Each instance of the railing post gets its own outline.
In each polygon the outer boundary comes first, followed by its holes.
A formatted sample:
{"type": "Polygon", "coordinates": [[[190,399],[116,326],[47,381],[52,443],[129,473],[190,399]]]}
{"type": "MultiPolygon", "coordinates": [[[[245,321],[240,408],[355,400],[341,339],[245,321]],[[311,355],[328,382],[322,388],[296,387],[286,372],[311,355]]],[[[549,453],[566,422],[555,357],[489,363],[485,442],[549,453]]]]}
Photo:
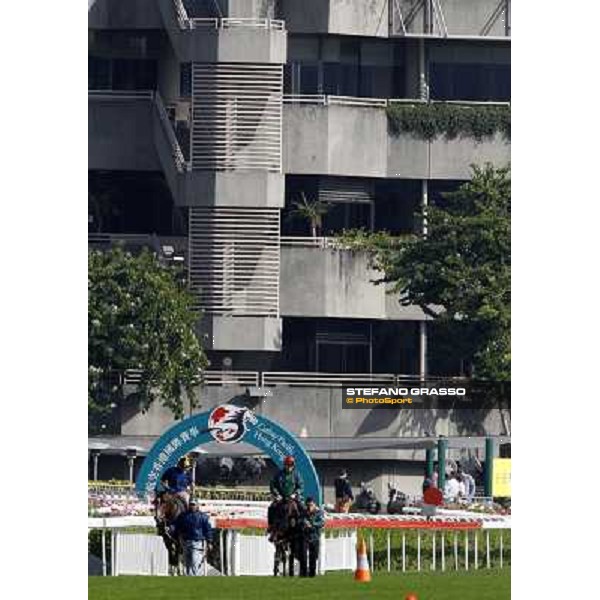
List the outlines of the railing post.
{"type": "Polygon", "coordinates": [[[391,541],[390,536],[391,538],[391,533],[389,529],[387,531],[387,571],[390,572],[391,570],[391,541]]]}
{"type": "Polygon", "coordinates": [[[443,530],[442,529],[441,536],[441,569],[443,573],[445,570],[445,534],[443,530]]]}
{"type": "Polygon", "coordinates": [[[406,571],[406,535],[404,530],[403,529],[402,536],[402,572],[406,571]]]}
{"type": "Polygon", "coordinates": [[[459,568],[458,555],[458,535],[456,531],[454,534],[454,553],[455,569],[457,572],[459,568]]]}
{"type": "Polygon", "coordinates": [[[102,575],[105,576],[107,575],[107,563],[106,540],[106,518],[103,518],[102,531],[102,537],[101,541],[102,547],[102,575]]]}

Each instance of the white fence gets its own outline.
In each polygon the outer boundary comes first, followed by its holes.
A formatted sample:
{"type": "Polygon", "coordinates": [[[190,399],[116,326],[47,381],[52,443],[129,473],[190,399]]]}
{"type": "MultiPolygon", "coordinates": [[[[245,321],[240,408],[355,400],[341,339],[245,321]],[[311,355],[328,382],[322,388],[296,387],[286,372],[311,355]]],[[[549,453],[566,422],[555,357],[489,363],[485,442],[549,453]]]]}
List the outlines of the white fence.
{"type": "MultiPolygon", "coordinates": [[[[125,533],[117,531],[113,538],[114,549],[112,565],[112,575],[168,575],[168,556],[162,540],[159,536],[148,534],[125,533]]],[[[257,576],[269,576],[273,574],[274,562],[274,548],[265,535],[248,535],[233,531],[227,537],[221,536],[221,542],[226,544],[229,563],[226,570],[234,576],[252,575],[257,576]]],[[[322,537],[319,567],[319,573],[338,570],[354,570],[356,566],[356,551],[357,535],[356,531],[341,531],[330,537],[322,537]]],[[[204,562],[204,573],[209,574],[208,563],[204,562]]],[[[294,570],[299,574],[299,563],[294,570]]],[[[211,567],[210,573],[218,572],[211,567]]]]}
{"type": "MultiPolygon", "coordinates": [[[[379,522],[381,518],[362,515],[364,522],[360,526],[365,536],[369,561],[372,570],[387,571],[459,571],[477,569],[503,568],[510,564],[510,517],[481,515],[478,526],[472,518],[446,517],[419,523],[419,518],[394,516],[389,519],[390,528],[371,527],[368,521],[379,522]],[[401,520],[412,519],[411,525],[401,526],[401,520]]],[[[102,530],[102,548],[103,572],[107,575],[107,533],[111,534],[111,573],[115,575],[166,575],[168,571],[168,559],[160,537],[152,534],[140,534],[118,531],[121,527],[152,527],[155,521],[150,517],[128,517],[107,519],[88,519],[88,528],[102,530]]],[[[219,571],[205,562],[204,573],[208,575],[272,575],[274,548],[261,533],[243,534],[237,529],[216,529],[219,551],[219,571]]],[[[357,528],[340,524],[341,528],[329,529],[322,536],[318,569],[320,573],[338,570],[355,570],[356,564],[357,528]]],[[[328,515],[328,520],[348,519],[347,515],[328,515]]]]}
{"type": "Polygon", "coordinates": [[[162,539],[158,536],[154,535],[117,532],[114,538],[115,548],[113,562],[113,575],[168,575],[168,555],[162,539]]]}

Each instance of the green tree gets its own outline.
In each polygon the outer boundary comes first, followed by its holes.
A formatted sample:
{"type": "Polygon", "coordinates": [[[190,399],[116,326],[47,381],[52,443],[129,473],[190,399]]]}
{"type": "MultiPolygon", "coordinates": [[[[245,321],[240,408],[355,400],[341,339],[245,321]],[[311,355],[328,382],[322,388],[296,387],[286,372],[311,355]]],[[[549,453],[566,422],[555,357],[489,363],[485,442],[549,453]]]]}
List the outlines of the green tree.
{"type": "Polygon", "coordinates": [[[107,432],[111,427],[111,416],[116,408],[131,400],[145,411],[156,398],[178,418],[183,417],[184,397],[188,397],[193,407],[197,405],[195,388],[200,382],[201,372],[208,364],[199,340],[194,331],[199,316],[193,309],[191,296],[180,273],[172,267],[161,264],[155,256],[147,251],[135,256],[117,247],[107,252],[90,251],[88,258],[88,421],[90,433],[107,432]],[[124,375],[127,370],[135,370],[139,373],[132,391],[125,388],[124,375]]]}
{"type": "Polygon", "coordinates": [[[510,168],[495,168],[489,164],[483,167],[473,167],[473,177],[455,192],[447,194],[437,206],[429,206],[420,218],[426,218],[427,235],[400,239],[380,235],[366,241],[364,233],[344,236],[340,243],[372,251],[375,265],[385,273],[383,281],[392,282],[394,292],[398,293],[402,304],[418,306],[435,321],[438,330],[444,331],[444,338],[453,340],[452,349],[471,365],[471,373],[477,378],[501,381],[510,379],[510,168]]]}

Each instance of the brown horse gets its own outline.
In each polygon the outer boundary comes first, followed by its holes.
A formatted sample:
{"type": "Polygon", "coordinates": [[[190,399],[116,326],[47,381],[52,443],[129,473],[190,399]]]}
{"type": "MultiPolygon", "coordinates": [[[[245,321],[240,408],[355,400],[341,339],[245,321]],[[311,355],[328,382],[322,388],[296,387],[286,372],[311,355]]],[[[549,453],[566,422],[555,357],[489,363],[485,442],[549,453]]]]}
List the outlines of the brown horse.
{"type": "Polygon", "coordinates": [[[301,512],[301,507],[297,501],[291,499],[282,502],[275,507],[274,530],[274,535],[272,541],[275,546],[274,563],[274,570],[273,575],[278,577],[281,565],[281,572],[282,576],[286,576],[286,566],[287,568],[287,575],[294,577],[294,560],[297,559],[301,561],[301,555],[303,544],[303,534],[301,512]]]}
{"type": "Polygon", "coordinates": [[[173,536],[170,532],[170,527],[178,516],[187,510],[187,506],[185,500],[178,495],[165,492],[156,496],[155,503],[155,519],[158,535],[162,538],[168,553],[169,567],[169,575],[179,575],[183,573],[182,559],[183,557],[183,548],[180,539],[173,536]]]}

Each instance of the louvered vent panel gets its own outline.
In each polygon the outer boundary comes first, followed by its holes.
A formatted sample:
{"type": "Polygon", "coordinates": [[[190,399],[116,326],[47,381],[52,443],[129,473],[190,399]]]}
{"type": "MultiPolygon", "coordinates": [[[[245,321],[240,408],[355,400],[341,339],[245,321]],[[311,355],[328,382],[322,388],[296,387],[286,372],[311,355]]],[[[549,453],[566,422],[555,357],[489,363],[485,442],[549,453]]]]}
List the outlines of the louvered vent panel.
{"type": "Polygon", "coordinates": [[[279,209],[191,207],[189,221],[189,278],[191,290],[198,300],[198,307],[208,314],[223,315],[279,316],[280,226],[280,214],[279,209]]]}
{"type": "Polygon", "coordinates": [[[192,105],[193,109],[191,165],[194,170],[230,171],[235,170],[264,170],[281,173],[282,168],[282,65],[251,65],[222,63],[214,64],[194,63],[192,67],[192,105]]]}
{"type": "Polygon", "coordinates": [[[374,198],[374,186],[372,181],[353,178],[337,177],[324,177],[319,180],[319,189],[318,193],[320,202],[333,203],[359,203],[370,204],[374,198]]]}

